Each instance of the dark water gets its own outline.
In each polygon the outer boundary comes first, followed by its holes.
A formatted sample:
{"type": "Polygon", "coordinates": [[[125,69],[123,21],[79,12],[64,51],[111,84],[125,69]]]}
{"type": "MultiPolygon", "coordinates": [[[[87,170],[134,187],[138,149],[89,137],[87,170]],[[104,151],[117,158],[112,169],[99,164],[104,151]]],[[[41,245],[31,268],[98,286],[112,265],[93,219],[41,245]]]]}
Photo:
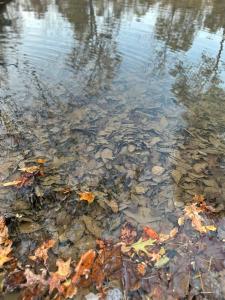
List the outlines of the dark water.
{"type": "MultiPolygon", "coordinates": [[[[19,214],[42,227],[62,241],[76,241],[80,251],[90,247],[90,232],[76,219],[86,213],[106,235],[113,235],[121,223],[128,220],[138,225],[151,224],[156,229],[173,228],[180,210],[196,194],[202,194],[221,212],[224,208],[225,184],[225,94],[224,90],[225,70],[225,2],[220,0],[142,0],[113,1],[71,0],[17,0],[1,8],[0,21],[0,99],[1,107],[0,142],[1,181],[8,181],[18,177],[18,170],[25,162],[38,157],[47,157],[46,174],[37,190],[16,192],[12,189],[1,189],[1,210],[6,213],[19,214]],[[77,205],[77,191],[88,190],[96,192],[98,199],[91,207],[77,205]],[[58,189],[66,186],[72,188],[74,192],[70,199],[50,200],[58,189]],[[46,207],[34,212],[29,205],[31,197],[34,201],[43,197],[46,207]],[[103,200],[113,200],[119,205],[119,213],[113,214],[103,200]],[[65,236],[72,225],[80,230],[78,237],[65,236]]],[[[21,246],[22,255],[29,246],[25,244],[21,246]]]]}

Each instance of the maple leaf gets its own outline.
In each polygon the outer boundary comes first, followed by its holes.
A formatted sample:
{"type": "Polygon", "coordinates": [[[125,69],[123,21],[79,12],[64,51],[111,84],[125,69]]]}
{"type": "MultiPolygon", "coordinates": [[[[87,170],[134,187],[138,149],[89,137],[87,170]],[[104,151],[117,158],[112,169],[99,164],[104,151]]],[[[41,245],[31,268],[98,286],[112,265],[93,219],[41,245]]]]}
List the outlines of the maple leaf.
{"type": "Polygon", "coordinates": [[[81,201],[87,201],[89,204],[93,202],[95,198],[95,195],[91,192],[80,192],[78,193],[81,201]]]}
{"type": "Polygon", "coordinates": [[[154,245],[155,241],[156,240],[151,239],[145,240],[144,241],[141,237],[137,242],[132,244],[132,245],[124,247],[122,250],[122,251],[127,252],[131,250],[132,248],[137,254],[141,251],[148,255],[149,251],[145,248],[153,245],[154,245]]]}
{"type": "Polygon", "coordinates": [[[0,246],[0,267],[1,269],[3,265],[7,262],[11,260],[13,258],[10,255],[12,251],[12,243],[11,240],[7,246],[0,246]]]}
{"type": "Polygon", "coordinates": [[[143,229],[144,233],[149,237],[155,240],[159,240],[159,236],[157,232],[156,232],[151,228],[149,226],[145,226],[143,229]]]}
{"type": "Polygon", "coordinates": [[[47,241],[46,241],[40,246],[35,250],[34,255],[35,256],[30,256],[28,257],[32,260],[42,259],[46,265],[46,262],[48,258],[48,250],[54,246],[55,245],[55,241],[53,240],[49,240],[47,241]]]}
{"type": "Polygon", "coordinates": [[[81,256],[80,260],[76,267],[75,272],[76,272],[74,276],[72,278],[72,282],[76,285],[81,277],[81,276],[88,275],[93,264],[96,256],[96,253],[93,249],[89,250],[81,256]]]}

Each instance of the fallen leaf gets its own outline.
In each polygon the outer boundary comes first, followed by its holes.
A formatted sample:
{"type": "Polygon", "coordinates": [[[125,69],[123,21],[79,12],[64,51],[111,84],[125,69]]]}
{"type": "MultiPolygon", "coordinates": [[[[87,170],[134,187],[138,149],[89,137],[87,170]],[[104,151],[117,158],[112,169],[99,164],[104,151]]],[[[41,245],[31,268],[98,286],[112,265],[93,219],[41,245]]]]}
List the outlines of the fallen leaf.
{"type": "Polygon", "coordinates": [[[8,233],[8,229],[5,223],[5,221],[4,217],[1,216],[0,219],[0,245],[4,244],[8,244],[10,242],[8,233]]]}
{"type": "Polygon", "coordinates": [[[146,225],[143,229],[144,233],[149,237],[156,240],[159,240],[159,235],[151,228],[147,226],[146,225]]]}
{"type": "Polygon", "coordinates": [[[73,298],[77,293],[77,288],[72,282],[69,278],[68,280],[62,283],[61,288],[61,293],[64,297],[65,299],[69,298],[73,298]]]}
{"type": "Polygon", "coordinates": [[[166,256],[161,257],[157,262],[156,262],[154,266],[157,268],[161,268],[162,267],[168,263],[170,259],[166,256]]]}
{"type": "Polygon", "coordinates": [[[136,239],[137,233],[136,229],[133,225],[129,223],[125,223],[121,229],[120,236],[120,240],[127,245],[128,244],[134,243],[135,239],[136,239]]]}
{"type": "Polygon", "coordinates": [[[48,250],[54,246],[55,245],[55,241],[53,240],[49,240],[47,241],[46,241],[40,246],[35,250],[34,255],[35,256],[32,256],[28,257],[32,260],[42,259],[44,262],[45,264],[48,258],[48,250]]]}
{"type": "Polygon", "coordinates": [[[0,268],[2,268],[5,263],[11,260],[12,260],[11,251],[12,253],[12,242],[11,242],[6,246],[0,246],[0,268]]]}
{"type": "Polygon", "coordinates": [[[87,276],[90,272],[91,266],[92,268],[96,255],[96,253],[93,249],[89,250],[81,256],[80,260],[76,267],[75,271],[75,275],[72,278],[72,283],[77,284],[82,276],[87,276]]]}
{"type": "Polygon", "coordinates": [[[111,209],[113,213],[118,213],[119,209],[117,202],[114,200],[110,200],[106,201],[108,200],[103,201],[107,204],[105,205],[108,205],[111,209]]]}
{"type": "Polygon", "coordinates": [[[25,167],[18,169],[21,171],[33,174],[34,173],[40,171],[41,167],[39,166],[31,166],[29,167],[25,167]]]}
{"type": "Polygon", "coordinates": [[[193,200],[200,203],[204,202],[205,200],[204,196],[200,194],[201,195],[196,195],[198,194],[194,195],[193,200]]]}
{"type": "Polygon", "coordinates": [[[9,182],[3,183],[4,188],[5,187],[12,186],[18,186],[23,182],[22,179],[18,179],[20,180],[17,180],[9,182]]]}
{"type": "Polygon", "coordinates": [[[20,286],[25,287],[27,287],[35,285],[40,284],[44,286],[48,285],[48,283],[45,278],[47,273],[47,271],[43,269],[41,274],[36,274],[32,272],[29,268],[26,268],[24,272],[24,274],[26,278],[26,283],[25,283],[20,286]]]}
{"type": "Polygon", "coordinates": [[[40,164],[44,164],[47,160],[42,158],[38,159],[35,161],[40,164]]]}
{"type": "Polygon", "coordinates": [[[141,237],[137,242],[129,246],[123,247],[122,251],[127,252],[131,250],[132,248],[138,255],[140,251],[141,251],[148,255],[149,251],[145,248],[153,245],[154,245],[155,241],[156,240],[151,239],[145,240],[144,241],[141,237]]]}
{"type": "Polygon", "coordinates": [[[151,260],[154,261],[158,262],[165,253],[165,249],[163,247],[158,251],[160,252],[153,252],[148,254],[149,257],[151,257],[151,260]]]}
{"type": "Polygon", "coordinates": [[[56,273],[63,279],[67,278],[70,274],[71,270],[70,269],[71,258],[70,257],[67,261],[61,260],[63,259],[58,259],[56,262],[56,264],[58,268],[57,272],[56,273]]]}
{"type": "Polygon", "coordinates": [[[87,201],[89,204],[93,202],[95,198],[95,195],[91,192],[79,192],[78,195],[79,193],[80,200],[87,201]]]}
{"type": "Polygon", "coordinates": [[[169,239],[171,239],[175,237],[178,232],[178,228],[176,227],[172,229],[169,233],[170,234],[159,234],[159,238],[160,242],[164,242],[168,240],[169,239]]]}
{"type": "Polygon", "coordinates": [[[142,263],[137,264],[137,270],[138,274],[141,274],[139,275],[144,276],[146,272],[146,265],[143,261],[142,263]]]}

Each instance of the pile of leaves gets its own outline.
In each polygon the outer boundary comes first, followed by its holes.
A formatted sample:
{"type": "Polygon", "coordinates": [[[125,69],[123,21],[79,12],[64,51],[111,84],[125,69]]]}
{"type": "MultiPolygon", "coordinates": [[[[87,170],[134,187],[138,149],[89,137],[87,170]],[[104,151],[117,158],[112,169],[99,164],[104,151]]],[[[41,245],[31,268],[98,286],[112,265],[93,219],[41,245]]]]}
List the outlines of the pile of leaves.
{"type": "Polygon", "coordinates": [[[57,257],[51,249],[57,246],[57,241],[51,239],[44,242],[31,253],[28,258],[29,264],[24,265],[13,257],[13,243],[9,238],[8,229],[2,216],[0,220],[0,268],[4,270],[4,278],[1,291],[6,294],[16,291],[20,291],[22,299],[36,299],[36,297],[51,297],[48,299],[68,299],[78,295],[80,290],[88,287],[98,293],[99,299],[105,299],[107,292],[110,288],[109,282],[117,281],[119,286],[128,298],[135,299],[140,299],[140,295],[146,294],[153,299],[177,299],[184,298],[189,295],[189,300],[198,295],[202,296],[206,294],[216,299],[225,292],[218,287],[218,282],[222,282],[225,273],[223,265],[225,257],[223,251],[223,241],[218,240],[216,222],[212,224],[207,224],[212,218],[213,208],[207,205],[203,197],[199,195],[194,197],[194,202],[186,206],[183,214],[178,221],[178,226],[167,233],[157,233],[153,228],[146,226],[139,231],[131,224],[125,223],[121,229],[119,241],[115,242],[103,240],[96,240],[96,249],[91,249],[84,253],[76,263],[69,257],[65,260],[57,257]],[[54,264],[50,264],[49,255],[50,251],[54,258],[54,264]]]}

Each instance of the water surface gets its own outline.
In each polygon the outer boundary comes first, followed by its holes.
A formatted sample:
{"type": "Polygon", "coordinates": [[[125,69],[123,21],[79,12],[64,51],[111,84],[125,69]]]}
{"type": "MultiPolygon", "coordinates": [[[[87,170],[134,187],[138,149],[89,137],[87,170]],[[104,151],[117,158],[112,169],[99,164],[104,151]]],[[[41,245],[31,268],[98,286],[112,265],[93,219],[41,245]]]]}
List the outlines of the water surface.
{"type": "MultiPolygon", "coordinates": [[[[2,167],[0,173],[2,182],[18,177],[18,168],[24,165],[25,161],[40,157],[48,158],[46,176],[42,179],[39,189],[18,192],[1,189],[1,211],[13,214],[20,213],[36,222],[50,234],[61,240],[63,249],[68,241],[75,243],[79,251],[89,248],[96,237],[75,221],[85,213],[99,226],[105,236],[115,236],[121,223],[127,220],[138,226],[150,224],[157,230],[173,228],[179,214],[185,203],[190,201],[194,194],[203,194],[221,212],[224,208],[225,179],[224,175],[225,161],[225,115],[224,108],[225,52],[224,48],[225,34],[225,2],[220,0],[125,0],[121,1],[87,0],[17,0],[1,8],[0,21],[0,84],[1,122],[0,126],[1,148],[0,159],[2,167]],[[96,192],[98,199],[91,208],[79,203],[76,191],[87,190],[96,192]],[[67,185],[75,191],[70,199],[63,200],[56,197],[55,193],[67,185]],[[120,212],[114,214],[103,200],[113,200],[117,203],[120,212]],[[48,206],[34,212],[31,204],[40,199],[48,206]],[[79,231],[78,238],[65,235],[71,226],[78,226],[79,231]]],[[[24,253],[27,249],[23,244],[20,250],[24,253]]],[[[34,238],[40,238],[37,232],[34,238]]]]}

